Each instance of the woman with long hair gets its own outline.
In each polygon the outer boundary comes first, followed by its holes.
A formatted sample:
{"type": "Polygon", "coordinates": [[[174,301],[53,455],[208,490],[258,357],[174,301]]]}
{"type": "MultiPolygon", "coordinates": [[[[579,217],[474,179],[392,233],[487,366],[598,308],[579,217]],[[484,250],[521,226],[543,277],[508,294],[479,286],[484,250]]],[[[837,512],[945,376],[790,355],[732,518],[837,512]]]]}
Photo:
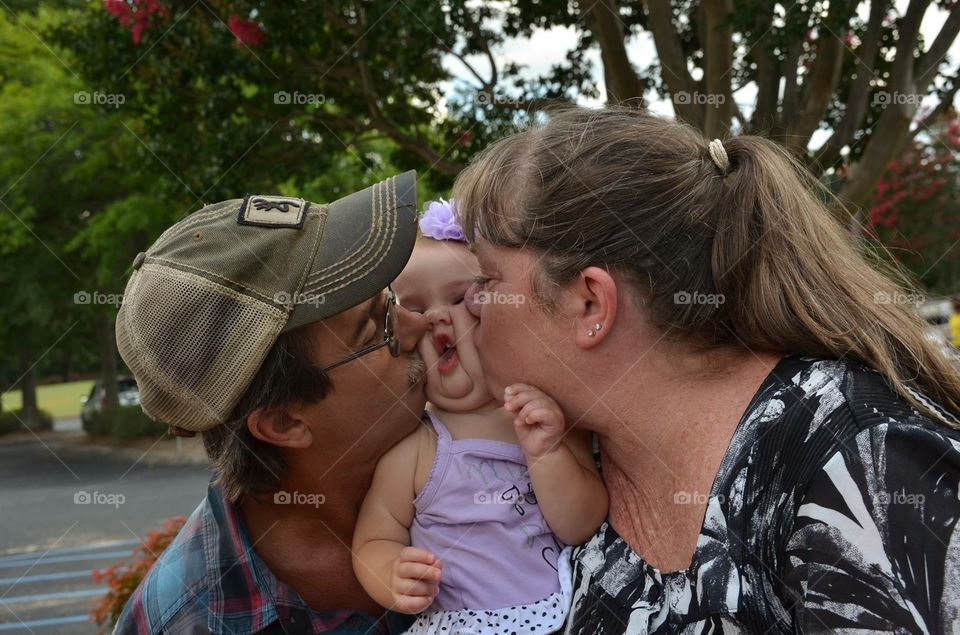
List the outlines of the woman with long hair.
{"type": "Polygon", "coordinates": [[[909,293],[856,250],[813,178],[776,144],[753,135],[710,141],[688,125],[627,108],[571,109],[551,113],[545,122],[490,145],[458,178],[454,188],[457,213],[482,268],[466,304],[480,321],[473,335],[494,394],[515,382],[528,382],[555,396],[572,428],[588,428],[598,437],[600,465],[611,497],[608,521],[573,554],[574,594],[568,633],[853,631],[954,632],[960,619],[960,431],[960,374],[923,334],[923,323],[905,301],[909,293]],[[475,302],[482,297],[525,297],[525,303],[475,302]]]}

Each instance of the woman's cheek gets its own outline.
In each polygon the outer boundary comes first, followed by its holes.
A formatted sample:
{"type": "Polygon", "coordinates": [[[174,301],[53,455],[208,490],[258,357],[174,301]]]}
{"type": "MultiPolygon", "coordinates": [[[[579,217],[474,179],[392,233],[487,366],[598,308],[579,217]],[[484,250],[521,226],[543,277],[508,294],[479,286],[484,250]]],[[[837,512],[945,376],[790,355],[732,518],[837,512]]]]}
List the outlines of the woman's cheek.
{"type": "Polygon", "coordinates": [[[482,306],[477,301],[477,294],[479,290],[479,286],[477,283],[473,283],[468,289],[464,297],[464,302],[470,314],[474,316],[475,318],[480,319],[482,306]]]}

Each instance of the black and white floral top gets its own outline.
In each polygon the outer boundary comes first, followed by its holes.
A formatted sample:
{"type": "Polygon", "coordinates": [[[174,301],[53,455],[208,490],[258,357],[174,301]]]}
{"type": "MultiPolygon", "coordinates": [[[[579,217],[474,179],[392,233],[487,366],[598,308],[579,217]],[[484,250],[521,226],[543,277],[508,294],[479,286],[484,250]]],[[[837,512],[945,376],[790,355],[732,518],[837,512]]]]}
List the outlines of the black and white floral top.
{"type": "Polygon", "coordinates": [[[960,633],[960,433],[919,414],[889,389],[879,374],[854,364],[789,356],[782,359],[762,385],[741,420],[714,482],[692,564],[686,571],[662,573],[645,563],[607,523],[573,555],[573,604],[565,633],[575,634],[650,633],[733,633],[837,632],[960,633]]]}

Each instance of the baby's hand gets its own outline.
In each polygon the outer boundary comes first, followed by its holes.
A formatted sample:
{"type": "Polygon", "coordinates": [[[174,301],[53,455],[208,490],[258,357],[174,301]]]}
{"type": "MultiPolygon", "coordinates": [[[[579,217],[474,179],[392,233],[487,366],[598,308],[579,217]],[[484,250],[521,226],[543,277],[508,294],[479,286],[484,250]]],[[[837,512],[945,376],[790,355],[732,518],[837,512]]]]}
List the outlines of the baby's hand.
{"type": "Polygon", "coordinates": [[[516,383],[505,388],[504,406],[507,411],[516,413],[514,424],[519,441],[528,458],[536,459],[548,454],[558,446],[565,432],[565,421],[561,409],[555,400],[538,389],[526,384],[516,383]]]}
{"type": "Polygon", "coordinates": [[[434,554],[426,550],[413,547],[404,547],[393,563],[390,582],[390,589],[393,595],[393,606],[388,608],[401,613],[414,614],[422,612],[433,602],[438,592],[442,569],[442,563],[434,554]]]}

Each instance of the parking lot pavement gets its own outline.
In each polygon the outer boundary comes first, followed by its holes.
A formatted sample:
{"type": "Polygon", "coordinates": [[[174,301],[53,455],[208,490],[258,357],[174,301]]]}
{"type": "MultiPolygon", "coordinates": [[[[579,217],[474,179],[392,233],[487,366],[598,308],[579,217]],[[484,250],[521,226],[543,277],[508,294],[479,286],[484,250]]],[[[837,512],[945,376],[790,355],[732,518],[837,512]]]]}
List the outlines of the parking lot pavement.
{"type": "Polygon", "coordinates": [[[34,439],[0,443],[0,624],[0,633],[32,633],[36,635],[96,633],[96,628],[88,618],[91,603],[105,592],[105,584],[92,581],[91,570],[104,568],[128,556],[150,531],[161,527],[165,518],[190,514],[204,496],[210,474],[203,465],[150,465],[148,460],[131,457],[131,453],[73,453],[68,446],[34,439]]]}

